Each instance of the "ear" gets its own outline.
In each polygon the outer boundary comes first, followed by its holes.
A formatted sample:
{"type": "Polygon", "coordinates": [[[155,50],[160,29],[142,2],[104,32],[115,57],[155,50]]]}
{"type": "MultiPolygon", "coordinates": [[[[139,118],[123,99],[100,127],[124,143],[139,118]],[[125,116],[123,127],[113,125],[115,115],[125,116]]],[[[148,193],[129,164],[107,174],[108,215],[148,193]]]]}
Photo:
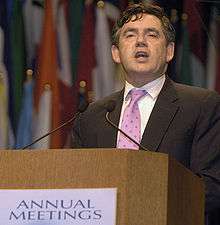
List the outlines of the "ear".
{"type": "Polygon", "coordinates": [[[174,50],[175,46],[174,42],[170,42],[167,46],[167,52],[166,59],[167,63],[171,61],[173,58],[174,54],[174,50]]]}
{"type": "Polygon", "coordinates": [[[117,46],[116,45],[112,45],[111,49],[112,57],[113,61],[118,64],[120,64],[121,63],[119,50],[117,46]]]}

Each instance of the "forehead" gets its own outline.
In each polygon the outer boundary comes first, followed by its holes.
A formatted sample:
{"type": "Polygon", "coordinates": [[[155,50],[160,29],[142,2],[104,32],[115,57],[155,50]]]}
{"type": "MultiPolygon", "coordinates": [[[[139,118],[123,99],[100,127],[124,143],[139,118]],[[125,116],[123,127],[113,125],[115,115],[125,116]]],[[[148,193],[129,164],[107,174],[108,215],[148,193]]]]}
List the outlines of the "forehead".
{"type": "Polygon", "coordinates": [[[153,15],[147,14],[143,14],[141,18],[134,21],[131,21],[136,17],[134,15],[131,20],[130,22],[124,24],[121,29],[122,32],[128,29],[129,28],[141,28],[139,29],[153,28],[157,29],[157,30],[162,32],[162,27],[160,19],[153,15]]]}

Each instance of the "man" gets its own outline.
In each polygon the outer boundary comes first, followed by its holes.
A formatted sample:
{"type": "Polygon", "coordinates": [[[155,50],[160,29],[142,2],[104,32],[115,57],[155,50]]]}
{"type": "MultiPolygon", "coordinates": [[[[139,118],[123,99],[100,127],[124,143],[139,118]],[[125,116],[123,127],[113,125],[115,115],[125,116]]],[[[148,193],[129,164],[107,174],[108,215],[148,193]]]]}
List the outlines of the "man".
{"type": "Polygon", "coordinates": [[[112,56],[114,61],[122,65],[126,73],[126,81],[124,89],[90,105],[88,109],[76,120],[73,130],[73,146],[79,148],[109,148],[113,147],[122,148],[140,148],[134,142],[140,143],[142,147],[154,151],[168,153],[205,180],[206,186],[206,194],[207,210],[211,210],[220,206],[220,97],[217,93],[204,89],[178,84],[169,79],[166,73],[168,63],[172,60],[174,53],[174,49],[175,31],[161,8],[153,5],[133,4],[123,14],[114,27],[112,37],[113,37],[112,56]],[[131,137],[135,141],[129,141],[122,133],[117,131],[106,119],[106,112],[109,111],[109,119],[131,137]],[[143,92],[134,104],[133,102],[133,95],[134,91],[143,92]],[[109,105],[113,100],[115,105],[110,110],[109,105]],[[133,104],[131,112],[131,116],[128,109],[133,104]],[[126,121],[126,115],[130,122],[126,121]],[[138,129],[139,133],[135,134],[138,129]],[[131,125],[135,122],[135,126],[131,125]],[[140,123],[137,122],[141,119],[140,123]]]}

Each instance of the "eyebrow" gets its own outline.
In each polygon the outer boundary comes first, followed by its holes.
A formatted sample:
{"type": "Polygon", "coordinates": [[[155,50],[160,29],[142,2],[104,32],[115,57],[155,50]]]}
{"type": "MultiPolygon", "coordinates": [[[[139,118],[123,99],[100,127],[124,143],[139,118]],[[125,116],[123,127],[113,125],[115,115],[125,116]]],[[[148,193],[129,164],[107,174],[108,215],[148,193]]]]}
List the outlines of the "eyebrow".
{"type": "MultiPolygon", "coordinates": [[[[150,28],[145,28],[144,31],[146,33],[151,32],[155,32],[158,36],[160,34],[159,30],[153,27],[148,27],[150,28]]],[[[138,33],[138,29],[136,28],[129,28],[129,27],[125,29],[122,34],[125,35],[126,33],[131,32],[138,33]]]]}
{"type": "Polygon", "coordinates": [[[160,34],[159,30],[155,28],[152,27],[151,29],[151,27],[146,29],[148,33],[149,32],[155,32],[158,36],[160,34]]]}
{"type": "Polygon", "coordinates": [[[138,29],[136,28],[126,28],[126,30],[124,30],[122,34],[124,35],[129,32],[132,32],[137,33],[138,31],[138,29]]]}

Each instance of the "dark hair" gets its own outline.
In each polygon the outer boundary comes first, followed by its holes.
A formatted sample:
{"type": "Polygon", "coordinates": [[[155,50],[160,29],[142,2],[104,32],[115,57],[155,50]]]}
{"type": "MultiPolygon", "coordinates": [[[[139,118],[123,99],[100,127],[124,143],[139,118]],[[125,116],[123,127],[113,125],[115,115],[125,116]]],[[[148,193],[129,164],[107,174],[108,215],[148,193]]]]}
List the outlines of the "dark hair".
{"type": "Polygon", "coordinates": [[[119,38],[120,30],[124,24],[129,22],[130,21],[134,21],[138,20],[142,18],[143,14],[147,14],[156,16],[161,22],[162,27],[167,43],[174,42],[175,40],[175,30],[167,16],[162,8],[158,6],[148,3],[142,4],[144,3],[141,3],[137,4],[130,4],[127,8],[122,14],[121,16],[116,22],[113,28],[112,33],[112,44],[118,46],[119,42],[119,38]]]}

